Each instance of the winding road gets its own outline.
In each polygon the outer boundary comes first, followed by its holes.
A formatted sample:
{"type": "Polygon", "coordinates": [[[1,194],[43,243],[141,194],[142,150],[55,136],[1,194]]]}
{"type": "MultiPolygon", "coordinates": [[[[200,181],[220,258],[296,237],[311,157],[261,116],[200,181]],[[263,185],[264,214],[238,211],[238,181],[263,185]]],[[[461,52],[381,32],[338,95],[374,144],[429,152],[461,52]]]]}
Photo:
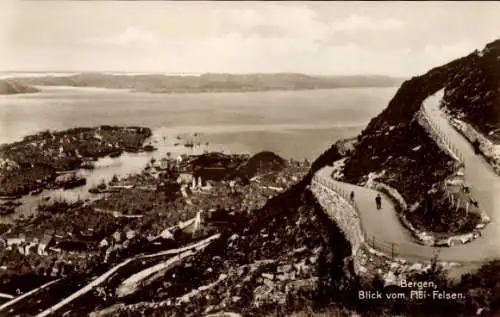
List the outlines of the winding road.
{"type": "MultiPolygon", "coordinates": [[[[409,231],[403,226],[397,216],[392,200],[387,196],[381,193],[382,199],[382,210],[375,209],[375,198],[378,192],[371,189],[333,180],[335,186],[347,192],[354,191],[361,223],[366,233],[366,242],[370,243],[370,237],[375,237],[375,241],[383,241],[383,243],[375,243],[376,249],[385,252],[391,252],[391,244],[395,244],[395,251],[398,257],[411,261],[430,260],[438,249],[439,257],[442,261],[459,263],[465,266],[477,268],[481,264],[500,257],[500,230],[498,220],[500,216],[500,198],[495,198],[495,193],[499,193],[500,187],[500,178],[480,155],[475,154],[471,144],[457,131],[451,126],[447,119],[439,108],[442,97],[442,90],[426,99],[422,105],[428,113],[432,115],[433,120],[439,127],[442,133],[446,134],[451,142],[460,153],[465,164],[465,179],[470,185],[472,194],[479,203],[479,207],[493,220],[482,230],[482,236],[466,244],[458,245],[448,248],[440,248],[422,245],[416,242],[409,231]]],[[[324,179],[331,179],[333,167],[328,166],[318,171],[316,175],[324,179]]]]}
{"type": "MultiPolygon", "coordinates": [[[[394,243],[397,256],[412,261],[430,260],[439,249],[439,259],[448,262],[458,262],[467,267],[475,267],[493,259],[500,258],[500,229],[498,221],[500,217],[500,199],[494,196],[500,189],[500,179],[485,160],[480,155],[476,155],[470,143],[459,133],[450,124],[439,108],[442,95],[442,91],[425,100],[422,106],[431,116],[442,132],[446,134],[460,154],[465,164],[465,178],[470,185],[472,194],[479,203],[480,208],[493,220],[483,231],[481,237],[467,244],[446,248],[439,248],[421,245],[415,241],[411,234],[401,223],[398,217],[391,198],[382,193],[382,210],[375,209],[375,198],[379,191],[347,183],[336,181],[331,178],[333,167],[327,166],[317,171],[316,176],[333,183],[335,187],[339,188],[346,192],[354,191],[361,223],[366,234],[366,242],[371,244],[370,237],[375,237],[377,250],[390,253],[394,243]]],[[[146,255],[130,258],[115,266],[80,289],[52,306],[39,313],[36,317],[43,317],[52,315],[73,301],[91,291],[98,286],[103,284],[112,276],[126,268],[128,264],[137,259],[172,255],[205,246],[220,236],[216,235],[209,238],[181,248],[165,251],[150,255],[146,255]]],[[[0,306],[0,312],[24,300],[33,297],[57,281],[54,281],[14,299],[0,306]]],[[[152,272],[146,270],[130,277],[148,275],[152,272]]],[[[125,286],[131,283],[127,280],[125,286]]],[[[150,270],[157,268],[153,266],[150,270]]]]}

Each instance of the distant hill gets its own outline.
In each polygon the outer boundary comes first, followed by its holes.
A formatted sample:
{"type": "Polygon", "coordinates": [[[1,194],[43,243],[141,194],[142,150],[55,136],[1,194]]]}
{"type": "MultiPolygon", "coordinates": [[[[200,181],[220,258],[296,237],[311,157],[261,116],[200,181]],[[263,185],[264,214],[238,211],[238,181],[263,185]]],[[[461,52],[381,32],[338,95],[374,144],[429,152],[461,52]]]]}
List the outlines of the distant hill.
{"type": "Polygon", "coordinates": [[[93,87],[123,89],[128,89],[136,91],[160,93],[237,91],[295,90],[324,89],[354,87],[386,87],[399,85],[403,79],[384,76],[312,76],[294,73],[258,74],[246,74],[242,75],[209,73],[198,76],[177,76],[157,74],[135,75],[122,75],[99,73],[82,73],[77,75],[15,78],[16,80],[27,85],[67,86],[82,87],[93,87]]]}
{"type": "Polygon", "coordinates": [[[0,80],[0,95],[20,94],[25,93],[29,93],[38,92],[39,90],[35,88],[28,85],[22,84],[16,81],[12,80],[0,80]]]}
{"type": "Polygon", "coordinates": [[[238,173],[247,177],[250,178],[256,175],[269,172],[282,170],[286,165],[286,161],[275,153],[268,151],[264,151],[258,153],[253,156],[244,164],[238,168],[238,173]]]}

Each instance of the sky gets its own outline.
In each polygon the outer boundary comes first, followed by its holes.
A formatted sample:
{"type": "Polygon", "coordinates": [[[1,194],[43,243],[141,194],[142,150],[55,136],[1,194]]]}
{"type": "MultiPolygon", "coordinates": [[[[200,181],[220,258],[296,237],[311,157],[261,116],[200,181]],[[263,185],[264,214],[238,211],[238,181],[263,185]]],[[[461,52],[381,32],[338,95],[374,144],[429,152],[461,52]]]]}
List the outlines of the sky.
{"type": "Polygon", "coordinates": [[[270,2],[225,2],[111,1],[32,1],[0,0],[0,71],[112,71],[186,73],[255,73],[292,72],[335,75],[376,74],[398,76],[414,76],[471,52],[500,37],[500,2],[270,2]]]}

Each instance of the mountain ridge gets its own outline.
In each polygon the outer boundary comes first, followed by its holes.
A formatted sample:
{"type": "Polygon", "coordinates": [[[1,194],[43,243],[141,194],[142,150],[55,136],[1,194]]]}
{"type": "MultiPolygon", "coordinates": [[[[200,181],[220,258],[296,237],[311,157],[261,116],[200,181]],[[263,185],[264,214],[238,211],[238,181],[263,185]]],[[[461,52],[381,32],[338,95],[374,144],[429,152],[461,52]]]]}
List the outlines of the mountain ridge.
{"type": "Polygon", "coordinates": [[[394,86],[400,83],[403,79],[386,76],[373,75],[337,76],[320,76],[295,73],[282,73],[268,74],[264,73],[248,74],[207,73],[199,75],[132,74],[109,74],[97,72],[90,72],[67,76],[18,77],[14,80],[27,85],[54,86],[96,87],[105,88],[126,89],[143,92],[162,93],[200,92],[235,91],[240,91],[293,90],[325,89],[359,87],[387,87],[394,86]]]}
{"type": "Polygon", "coordinates": [[[16,80],[5,80],[7,79],[1,80],[0,78],[0,95],[11,95],[15,94],[32,93],[40,91],[37,88],[17,82],[16,80]]]}

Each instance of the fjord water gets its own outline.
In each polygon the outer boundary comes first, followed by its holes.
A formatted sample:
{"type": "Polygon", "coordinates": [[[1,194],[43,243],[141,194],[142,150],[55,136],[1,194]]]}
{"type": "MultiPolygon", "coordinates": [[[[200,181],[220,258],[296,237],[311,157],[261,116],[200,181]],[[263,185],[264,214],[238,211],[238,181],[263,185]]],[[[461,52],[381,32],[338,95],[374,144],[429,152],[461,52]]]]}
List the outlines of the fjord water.
{"type": "Polygon", "coordinates": [[[60,130],[79,126],[112,125],[139,125],[151,127],[154,132],[164,134],[168,137],[174,137],[179,133],[205,132],[207,140],[224,145],[228,150],[244,148],[251,152],[263,150],[272,150],[285,157],[306,158],[312,159],[338,138],[356,135],[368,121],[382,110],[396,91],[397,87],[383,88],[357,88],[322,90],[214,93],[158,94],[142,93],[108,89],[63,87],[37,87],[43,90],[39,93],[4,96],[0,96],[0,143],[15,141],[26,135],[47,129],[60,130]]]}
{"type": "Polygon", "coordinates": [[[116,159],[105,158],[98,161],[94,171],[80,171],[88,179],[87,186],[70,191],[45,191],[42,195],[24,200],[34,204],[42,197],[56,194],[68,199],[88,196],[87,188],[104,180],[109,180],[115,175],[123,176],[129,173],[140,172],[153,156],[158,157],[170,151],[175,155],[186,150],[181,146],[174,146],[178,135],[183,136],[197,132],[202,142],[210,142],[208,147],[203,146],[197,150],[222,150],[226,153],[237,152],[254,153],[268,149],[286,158],[313,160],[338,139],[357,135],[372,117],[376,116],[385,108],[398,87],[380,88],[356,88],[321,90],[288,91],[157,94],[98,88],[51,87],[38,87],[42,92],[30,94],[0,96],[0,143],[17,141],[30,134],[45,130],[60,130],[82,126],[111,125],[133,125],[150,127],[154,134],[152,141],[159,151],[154,153],[125,154],[116,159]]]}

